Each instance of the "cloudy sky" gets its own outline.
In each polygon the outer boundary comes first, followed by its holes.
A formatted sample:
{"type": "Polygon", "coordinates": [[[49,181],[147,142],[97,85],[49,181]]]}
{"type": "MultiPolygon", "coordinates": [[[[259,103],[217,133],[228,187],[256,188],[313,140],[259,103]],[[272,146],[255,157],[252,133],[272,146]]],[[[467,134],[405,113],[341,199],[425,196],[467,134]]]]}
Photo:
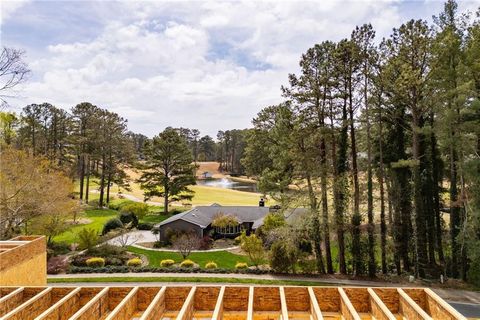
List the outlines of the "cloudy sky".
{"type": "MultiPolygon", "coordinates": [[[[128,119],[130,130],[152,136],[167,126],[198,128],[204,134],[216,135],[217,130],[249,127],[251,120],[261,108],[281,101],[280,85],[286,84],[288,73],[298,72],[298,61],[301,53],[314,44],[326,40],[337,40],[349,36],[355,25],[371,22],[377,32],[377,38],[388,36],[392,28],[412,18],[430,19],[442,9],[442,1],[429,0],[405,1],[273,1],[269,2],[249,1],[192,1],[21,1],[0,0],[1,45],[24,49],[32,75],[18,94],[18,98],[8,101],[16,111],[30,103],[49,102],[59,107],[67,109],[80,102],[87,101],[115,112],[128,119]]],[[[460,10],[473,10],[479,6],[479,0],[460,2],[460,10]]]]}

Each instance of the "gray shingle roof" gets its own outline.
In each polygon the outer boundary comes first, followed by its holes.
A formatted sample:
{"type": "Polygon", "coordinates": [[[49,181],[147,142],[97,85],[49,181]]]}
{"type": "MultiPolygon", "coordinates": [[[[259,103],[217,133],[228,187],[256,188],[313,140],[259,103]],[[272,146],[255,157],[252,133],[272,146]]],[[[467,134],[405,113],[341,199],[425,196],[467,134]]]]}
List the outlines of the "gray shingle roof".
{"type": "Polygon", "coordinates": [[[240,223],[247,222],[254,222],[264,217],[269,211],[269,207],[247,206],[199,206],[187,211],[173,216],[161,222],[158,226],[162,226],[176,220],[183,220],[197,225],[203,228],[205,228],[211,223],[215,216],[221,213],[237,217],[240,223]]]}

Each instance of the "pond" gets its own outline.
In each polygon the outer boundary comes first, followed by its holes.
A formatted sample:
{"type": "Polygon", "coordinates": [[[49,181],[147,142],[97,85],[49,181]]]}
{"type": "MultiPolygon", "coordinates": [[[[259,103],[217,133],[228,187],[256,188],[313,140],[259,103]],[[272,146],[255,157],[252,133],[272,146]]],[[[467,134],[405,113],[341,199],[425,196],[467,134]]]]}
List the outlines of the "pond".
{"type": "Polygon", "coordinates": [[[198,180],[197,181],[197,185],[201,185],[206,186],[219,188],[230,189],[247,192],[258,193],[257,184],[255,183],[241,182],[233,181],[227,178],[223,178],[221,179],[198,180]]]}

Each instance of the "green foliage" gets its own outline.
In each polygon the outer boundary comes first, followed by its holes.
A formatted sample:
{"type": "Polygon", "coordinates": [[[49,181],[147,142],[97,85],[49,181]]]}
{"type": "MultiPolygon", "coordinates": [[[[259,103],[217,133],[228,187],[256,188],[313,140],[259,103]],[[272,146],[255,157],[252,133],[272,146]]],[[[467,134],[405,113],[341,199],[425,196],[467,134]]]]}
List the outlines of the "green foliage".
{"type": "Polygon", "coordinates": [[[89,267],[97,268],[104,267],[105,265],[105,259],[100,257],[93,257],[86,260],[86,265],[89,267]]]}
{"type": "Polygon", "coordinates": [[[243,262],[239,262],[235,264],[235,269],[246,269],[248,268],[248,264],[243,262]]]}
{"type": "Polygon", "coordinates": [[[279,213],[272,212],[268,214],[267,214],[264,219],[262,228],[264,232],[268,233],[270,231],[286,225],[286,222],[284,217],[283,214],[279,213]]]}
{"type": "Polygon", "coordinates": [[[211,224],[213,227],[217,227],[221,228],[237,226],[239,223],[238,219],[235,216],[227,214],[219,213],[221,214],[216,215],[213,220],[211,224]]]}
{"type": "Polygon", "coordinates": [[[206,263],[205,266],[206,269],[217,269],[218,267],[216,263],[212,261],[210,261],[206,263]]]}
{"type": "Polygon", "coordinates": [[[295,267],[298,257],[298,250],[287,242],[281,241],[277,241],[272,244],[270,255],[270,265],[273,270],[277,272],[285,273],[291,270],[295,273],[295,267]]]}
{"type": "Polygon", "coordinates": [[[127,225],[131,228],[139,226],[138,225],[138,219],[136,215],[134,213],[130,212],[126,212],[122,211],[119,215],[119,220],[122,222],[123,226],[127,226],[127,225]]]}
{"type": "Polygon", "coordinates": [[[123,224],[121,220],[117,218],[113,218],[109,220],[105,223],[105,224],[102,231],[102,235],[104,235],[111,231],[119,228],[123,228],[124,225],[123,224]]]}
{"type": "Polygon", "coordinates": [[[152,230],[154,227],[154,225],[150,223],[140,223],[137,225],[137,229],[140,230],[152,230]]]}
{"type": "Polygon", "coordinates": [[[128,213],[132,214],[137,217],[138,220],[142,220],[147,214],[149,211],[149,205],[145,203],[135,202],[133,203],[128,203],[121,207],[120,211],[123,213],[128,213]]]}
{"type": "Polygon", "coordinates": [[[98,234],[96,230],[91,228],[84,228],[78,233],[78,237],[79,247],[82,250],[86,249],[89,250],[93,248],[98,242],[99,239],[98,234]]]}
{"type": "Polygon", "coordinates": [[[146,153],[147,157],[145,168],[139,180],[141,187],[144,191],[144,196],[146,200],[154,196],[163,197],[165,213],[168,213],[170,203],[174,201],[189,200],[193,198],[193,191],[187,187],[195,184],[194,167],[192,164],[193,159],[185,139],[179,134],[178,130],[168,127],[158,135],[154,137],[147,147],[146,153]]]}
{"type": "Polygon", "coordinates": [[[171,259],[165,259],[161,261],[160,264],[161,267],[169,267],[175,264],[175,261],[171,259]]]}
{"type": "Polygon", "coordinates": [[[264,253],[263,244],[262,240],[254,234],[247,236],[244,230],[241,235],[241,249],[246,253],[253,264],[258,267],[258,265],[262,263],[264,257],[264,253]]]}
{"type": "Polygon", "coordinates": [[[194,266],[194,262],[192,260],[188,259],[185,260],[184,260],[180,263],[180,267],[189,268],[193,267],[194,266]]]}
{"type": "Polygon", "coordinates": [[[142,265],[142,261],[141,259],[137,257],[138,258],[133,258],[127,261],[127,266],[132,267],[138,267],[142,265]]]}

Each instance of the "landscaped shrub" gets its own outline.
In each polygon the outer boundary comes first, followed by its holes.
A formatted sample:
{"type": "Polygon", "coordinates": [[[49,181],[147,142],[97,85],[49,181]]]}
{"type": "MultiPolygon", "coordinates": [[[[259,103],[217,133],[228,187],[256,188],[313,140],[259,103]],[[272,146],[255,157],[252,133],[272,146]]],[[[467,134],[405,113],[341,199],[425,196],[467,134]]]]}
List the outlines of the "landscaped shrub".
{"type": "Polygon", "coordinates": [[[124,207],[130,204],[135,203],[134,201],[125,199],[117,199],[119,200],[110,201],[108,207],[113,210],[120,210],[124,207]]]}
{"type": "Polygon", "coordinates": [[[127,266],[132,267],[138,267],[142,265],[142,261],[141,259],[137,257],[138,258],[133,258],[129,260],[128,259],[127,266]]]}
{"type": "Polygon", "coordinates": [[[202,250],[206,250],[210,249],[213,244],[213,240],[212,238],[208,236],[205,236],[200,240],[199,245],[199,249],[202,250]]]}
{"type": "Polygon", "coordinates": [[[175,264],[175,261],[171,259],[165,259],[160,262],[160,266],[163,267],[169,267],[175,264]]]}
{"type": "Polygon", "coordinates": [[[217,269],[218,267],[216,263],[212,261],[208,262],[205,266],[206,269],[217,269]]]}
{"type": "Polygon", "coordinates": [[[90,267],[97,268],[106,266],[105,265],[105,259],[100,257],[92,257],[94,258],[90,258],[87,260],[86,261],[87,266],[90,267]]]}
{"type": "Polygon", "coordinates": [[[122,256],[126,254],[126,249],[118,246],[116,246],[109,244],[102,244],[100,245],[92,248],[87,251],[87,254],[91,256],[97,256],[106,258],[107,257],[117,257],[122,256]]]}
{"type": "Polygon", "coordinates": [[[60,257],[56,256],[58,257],[53,257],[48,260],[47,265],[47,274],[57,274],[66,272],[66,271],[68,267],[68,261],[69,260],[64,257],[60,257]]]}
{"type": "Polygon", "coordinates": [[[248,264],[243,262],[238,262],[237,264],[236,262],[235,269],[246,269],[248,268],[248,264]]]}
{"type": "Polygon", "coordinates": [[[185,260],[180,263],[180,267],[185,268],[190,268],[194,266],[194,262],[192,260],[188,259],[185,260]]]}
{"type": "Polygon", "coordinates": [[[91,228],[84,228],[78,233],[77,237],[78,236],[79,247],[81,250],[88,249],[88,250],[92,248],[97,244],[98,240],[98,235],[96,230],[91,228]]]}
{"type": "Polygon", "coordinates": [[[48,249],[52,250],[52,255],[55,256],[67,254],[69,252],[70,252],[70,245],[64,242],[49,242],[51,243],[47,244],[48,249]]]}
{"type": "Polygon", "coordinates": [[[140,223],[137,225],[137,229],[140,230],[152,230],[154,226],[153,224],[149,223],[140,223]]]}
{"type": "Polygon", "coordinates": [[[121,212],[119,216],[120,221],[122,222],[124,226],[135,227],[138,225],[138,220],[137,216],[133,213],[129,212],[121,212]]]}
{"type": "Polygon", "coordinates": [[[138,220],[141,220],[148,213],[149,209],[149,208],[148,204],[144,203],[136,202],[132,202],[134,203],[129,203],[121,208],[121,212],[124,213],[129,213],[135,215],[138,220]]]}
{"type": "Polygon", "coordinates": [[[105,224],[102,231],[102,235],[104,235],[111,231],[112,230],[123,227],[123,224],[121,220],[117,218],[113,218],[109,220],[105,223],[105,224]]]}

